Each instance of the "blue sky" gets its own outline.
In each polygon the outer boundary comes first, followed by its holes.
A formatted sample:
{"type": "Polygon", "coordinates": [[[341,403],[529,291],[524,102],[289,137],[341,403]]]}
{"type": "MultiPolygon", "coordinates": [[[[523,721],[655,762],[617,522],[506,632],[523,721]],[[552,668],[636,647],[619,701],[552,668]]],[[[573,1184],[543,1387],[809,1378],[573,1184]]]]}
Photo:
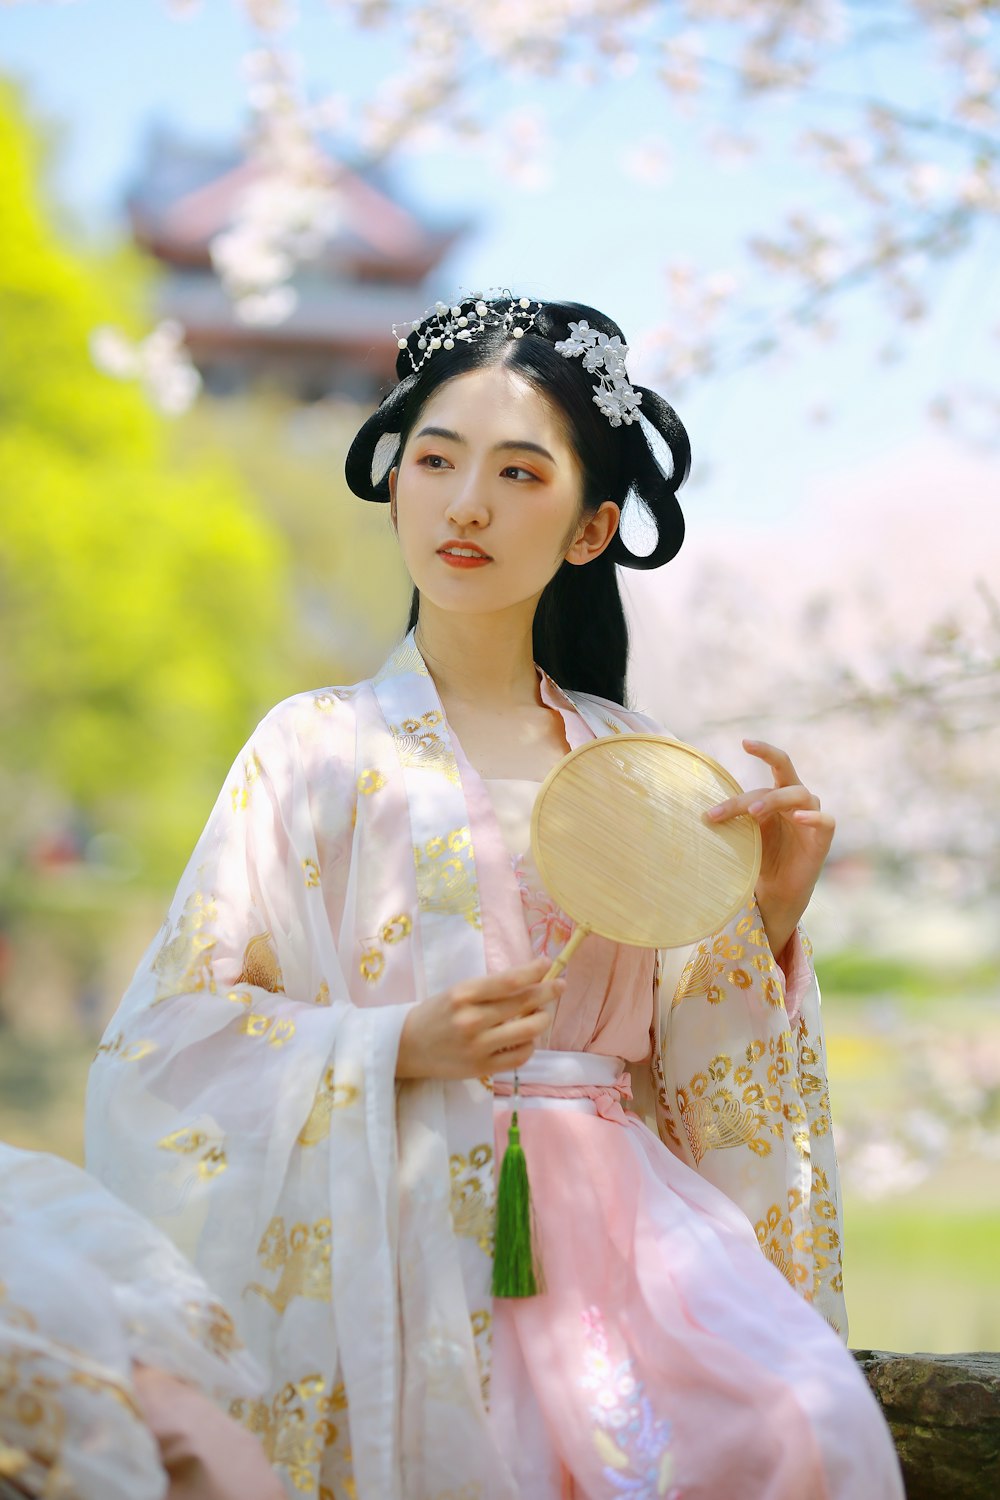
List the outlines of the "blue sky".
{"type": "MultiPolygon", "coordinates": [[[[544,83],[486,78],[478,92],[486,111],[544,107],[554,139],[547,186],[532,192],[505,178],[494,162],[469,151],[406,152],[394,164],[396,180],[408,199],[436,214],[471,216],[479,225],[444,267],[442,296],[461,286],[502,285],[589,302],[614,316],[632,341],[670,315],[663,265],[678,256],[705,272],[734,266],[745,233],[773,229],[787,208],[799,203],[831,213],[838,208],[831,188],[790,148],[796,111],[780,104],[752,107],[760,150],[743,168],[724,167],[705,149],[701,128],[680,117],[655,81],[640,75],[593,89],[569,80],[544,83]],[[664,181],[650,186],[622,171],[623,152],[652,137],[664,141],[670,164],[664,181]]],[[[992,288],[990,245],[983,244],[944,275],[937,314],[907,340],[901,361],[880,367],[874,353],[892,331],[874,296],[858,295],[842,309],[840,336],[830,344],[806,345],[797,357],[722,374],[677,404],[692,436],[695,464],[687,507],[693,528],[738,520],[778,526],[809,504],[818,482],[920,444],[927,434],[926,402],[939,390],[977,380],[997,346],[984,333],[984,302],[992,288]]],[[[123,190],[140,163],[143,134],[156,119],[191,137],[225,142],[237,137],[245,118],[240,60],[254,35],[232,0],[208,0],[191,19],[172,19],[163,0],[40,0],[0,9],[0,69],[25,81],[36,112],[63,124],[57,189],[85,228],[102,232],[115,224],[123,190]]],[[[398,66],[403,51],[390,35],[361,36],[324,0],[304,0],[298,34],[310,95],[343,94],[351,106],[398,66]]],[[[905,50],[888,58],[874,54],[838,80],[852,87],[878,87],[887,68],[920,98],[933,86],[921,56],[905,50]]],[[[738,125],[737,105],[729,104],[713,120],[720,128],[738,125]]],[[[401,320],[423,309],[400,308],[401,320]]]]}

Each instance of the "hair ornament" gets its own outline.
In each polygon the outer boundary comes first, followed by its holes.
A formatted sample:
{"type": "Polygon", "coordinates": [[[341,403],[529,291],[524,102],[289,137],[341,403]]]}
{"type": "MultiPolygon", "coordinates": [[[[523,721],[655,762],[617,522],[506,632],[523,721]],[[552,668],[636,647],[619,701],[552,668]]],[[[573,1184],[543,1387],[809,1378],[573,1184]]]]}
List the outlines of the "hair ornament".
{"type": "Polygon", "coordinates": [[[630,347],[617,336],[611,337],[590,327],[586,320],[569,323],[570,337],[555,343],[555,350],[565,358],[582,357],[584,369],[597,376],[599,383],[592,399],[613,427],[632,424],[638,417],[643,395],[628,382],[624,363],[630,347]]]}
{"type": "Polygon", "coordinates": [[[514,338],[520,338],[531,329],[543,304],[525,297],[514,298],[508,289],[498,296],[509,300],[506,308],[495,307],[489,299],[493,294],[473,293],[451,306],[440,300],[416,322],[392,326],[399,350],[408,352],[413,373],[417,373],[438,349],[451,350],[458,342],[469,342],[487,328],[500,326],[514,338]]]}

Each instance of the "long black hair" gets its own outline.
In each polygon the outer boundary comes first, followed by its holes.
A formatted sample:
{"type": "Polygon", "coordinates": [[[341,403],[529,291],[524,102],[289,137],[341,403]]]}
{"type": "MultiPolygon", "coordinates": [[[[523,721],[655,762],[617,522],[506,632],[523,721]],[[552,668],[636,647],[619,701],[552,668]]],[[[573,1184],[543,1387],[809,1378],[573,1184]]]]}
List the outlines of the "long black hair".
{"type": "MultiPolygon", "coordinates": [[[[604,552],[584,566],[563,562],[541,594],[533,622],[534,660],[562,687],[594,694],[617,703],[624,701],[629,636],[614,565],[646,569],[659,566],[675,556],[684,538],[684,520],[675,494],[690,469],[690,447],[685,429],[673,409],[655,392],[640,386],[642,420],[614,427],[595,402],[598,378],[585,369],[581,358],[566,358],[554,345],[571,337],[570,323],[584,322],[600,334],[625,340],[616,324],[595,309],[573,303],[529,303],[529,313],[507,296],[494,299],[464,298],[459,316],[470,315],[476,336],[444,342],[427,353],[432,330],[440,328],[442,305],[412,329],[396,360],[397,382],[355,437],[345,461],[346,480],[354,493],[365,500],[389,502],[388,477],[430,396],[448,381],[470,371],[501,363],[525,377],[562,415],[583,474],[582,516],[593,515],[604,500],[640,508],[643,532],[654,537],[653,548],[642,554],[630,550],[619,529],[604,552]],[[486,311],[477,318],[475,311],[486,300],[486,311]]],[[[414,589],[408,628],[419,618],[419,595],[414,589]]]]}

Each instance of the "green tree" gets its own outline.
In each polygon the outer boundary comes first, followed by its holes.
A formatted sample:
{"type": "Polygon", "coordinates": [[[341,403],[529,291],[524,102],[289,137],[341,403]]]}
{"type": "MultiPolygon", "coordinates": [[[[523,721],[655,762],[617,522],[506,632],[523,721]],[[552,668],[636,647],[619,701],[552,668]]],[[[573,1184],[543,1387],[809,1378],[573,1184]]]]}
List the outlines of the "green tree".
{"type": "Polygon", "coordinates": [[[148,274],[137,256],[120,251],[97,255],[71,243],[39,187],[45,176],[45,146],[16,89],[0,85],[0,562],[0,805],[9,869],[38,828],[57,815],[77,816],[93,831],[126,835],[149,875],[175,873],[227,765],[258,714],[280,693],[291,633],[288,547],[230,461],[208,444],[186,454],[169,424],[153,412],[139,389],[109,379],[94,368],[88,346],[93,327],[107,323],[140,329],[148,274]]]}

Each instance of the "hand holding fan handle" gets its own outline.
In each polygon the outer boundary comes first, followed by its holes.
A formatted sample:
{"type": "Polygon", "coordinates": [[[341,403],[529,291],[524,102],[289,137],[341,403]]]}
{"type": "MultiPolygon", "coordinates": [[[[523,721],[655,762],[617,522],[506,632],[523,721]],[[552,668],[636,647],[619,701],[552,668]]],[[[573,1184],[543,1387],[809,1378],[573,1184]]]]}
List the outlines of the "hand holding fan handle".
{"type": "Polygon", "coordinates": [[[546,973],[542,983],[558,976],[566,966],[576,950],[585,938],[593,929],[586,924],[582,923],[577,925],[575,929],[565,946],[557,956],[546,973]]]}

